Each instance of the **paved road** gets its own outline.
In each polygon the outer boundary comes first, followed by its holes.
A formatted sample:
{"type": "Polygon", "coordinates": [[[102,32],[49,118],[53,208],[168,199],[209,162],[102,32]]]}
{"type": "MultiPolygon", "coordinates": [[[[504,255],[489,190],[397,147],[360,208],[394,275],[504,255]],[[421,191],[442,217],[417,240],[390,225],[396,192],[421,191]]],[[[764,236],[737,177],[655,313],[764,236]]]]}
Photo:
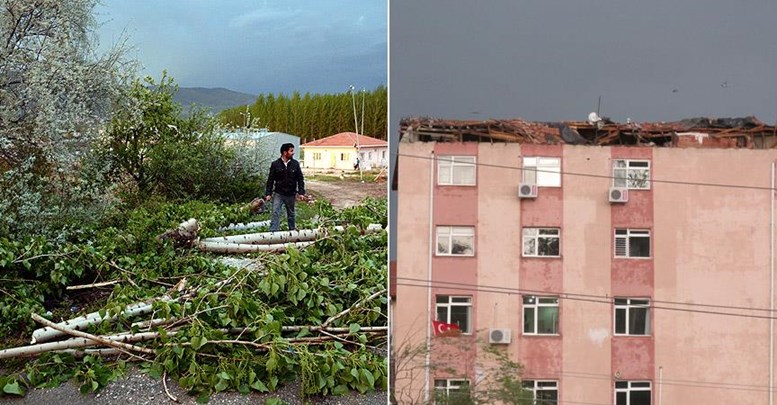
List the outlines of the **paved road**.
{"type": "MultiPolygon", "coordinates": [[[[74,383],[68,383],[56,388],[31,390],[24,398],[0,398],[0,405],[92,405],[120,405],[175,404],[165,394],[161,380],[156,380],[134,369],[124,378],[115,382],[96,394],[81,395],[74,383]]],[[[302,405],[308,403],[324,405],[387,405],[387,393],[382,391],[365,394],[353,393],[344,396],[310,397],[304,403],[299,395],[300,388],[298,384],[288,384],[272,394],[261,394],[253,393],[245,396],[235,392],[222,393],[212,396],[208,404],[219,405],[264,404],[266,399],[276,397],[292,405],[302,405]]],[[[173,396],[177,397],[180,404],[189,405],[197,404],[196,397],[189,396],[172,381],[168,380],[168,388],[173,396]]]]}

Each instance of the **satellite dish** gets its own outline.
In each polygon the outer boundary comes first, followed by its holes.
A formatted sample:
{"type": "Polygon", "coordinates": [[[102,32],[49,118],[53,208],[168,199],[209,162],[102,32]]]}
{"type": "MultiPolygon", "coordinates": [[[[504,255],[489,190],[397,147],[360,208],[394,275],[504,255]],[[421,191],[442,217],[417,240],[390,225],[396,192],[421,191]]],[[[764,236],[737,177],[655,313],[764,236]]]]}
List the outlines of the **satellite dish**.
{"type": "Polygon", "coordinates": [[[589,124],[593,125],[598,122],[602,120],[601,119],[596,112],[590,112],[588,116],[588,120],[589,124]]]}

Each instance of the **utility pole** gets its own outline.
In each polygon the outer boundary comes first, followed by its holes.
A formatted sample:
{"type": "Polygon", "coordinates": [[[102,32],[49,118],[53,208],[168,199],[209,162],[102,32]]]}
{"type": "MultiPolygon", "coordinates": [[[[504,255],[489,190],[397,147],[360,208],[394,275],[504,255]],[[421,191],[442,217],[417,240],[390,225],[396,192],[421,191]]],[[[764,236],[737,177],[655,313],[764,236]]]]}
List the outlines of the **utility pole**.
{"type": "Polygon", "coordinates": [[[350,85],[349,89],[352,96],[352,101],[354,116],[355,127],[356,137],[356,155],[359,162],[358,166],[360,174],[360,179],[363,183],[363,174],[361,161],[359,158],[360,149],[359,136],[359,127],[358,123],[357,116],[355,101],[355,92],[354,94],[355,87],[352,85],[350,85]]]}

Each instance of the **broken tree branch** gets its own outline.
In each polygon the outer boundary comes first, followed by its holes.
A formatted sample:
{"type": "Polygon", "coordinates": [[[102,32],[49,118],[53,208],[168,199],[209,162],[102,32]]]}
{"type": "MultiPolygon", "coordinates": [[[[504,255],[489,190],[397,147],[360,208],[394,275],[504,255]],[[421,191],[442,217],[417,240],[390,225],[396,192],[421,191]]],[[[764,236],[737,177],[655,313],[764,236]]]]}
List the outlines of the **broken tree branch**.
{"type": "Polygon", "coordinates": [[[127,351],[131,351],[153,355],[155,351],[145,348],[126,343],[112,341],[108,339],[58,325],[46,319],[35,313],[31,314],[32,319],[48,327],[53,328],[70,335],[89,339],[104,345],[127,351]]]}
{"type": "Polygon", "coordinates": [[[76,290],[94,288],[108,286],[120,283],[123,280],[115,280],[111,281],[108,281],[96,283],[81,285],[70,286],[66,287],[66,290],[76,290]]]}
{"type": "Polygon", "coordinates": [[[329,318],[321,325],[324,330],[330,324],[337,319],[343,316],[367,302],[368,302],[380,295],[385,294],[387,290],[383,289],[384,290],[379,291],[364,299],[355,303],[350,307],[343,311],[329,318]]]}

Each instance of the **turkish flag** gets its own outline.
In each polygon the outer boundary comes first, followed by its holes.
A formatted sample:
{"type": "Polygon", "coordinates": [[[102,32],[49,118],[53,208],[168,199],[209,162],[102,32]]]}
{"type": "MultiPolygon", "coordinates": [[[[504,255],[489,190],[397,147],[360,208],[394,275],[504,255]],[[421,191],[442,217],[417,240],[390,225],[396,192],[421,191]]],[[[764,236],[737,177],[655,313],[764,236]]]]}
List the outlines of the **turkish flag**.
{"type": "Polygon", "coordinates": [[[433,321],[434,335],[437,336],[457,336],[461,334],[459,327],[455,324],[441,322],[437,320],[433,321]]]}

